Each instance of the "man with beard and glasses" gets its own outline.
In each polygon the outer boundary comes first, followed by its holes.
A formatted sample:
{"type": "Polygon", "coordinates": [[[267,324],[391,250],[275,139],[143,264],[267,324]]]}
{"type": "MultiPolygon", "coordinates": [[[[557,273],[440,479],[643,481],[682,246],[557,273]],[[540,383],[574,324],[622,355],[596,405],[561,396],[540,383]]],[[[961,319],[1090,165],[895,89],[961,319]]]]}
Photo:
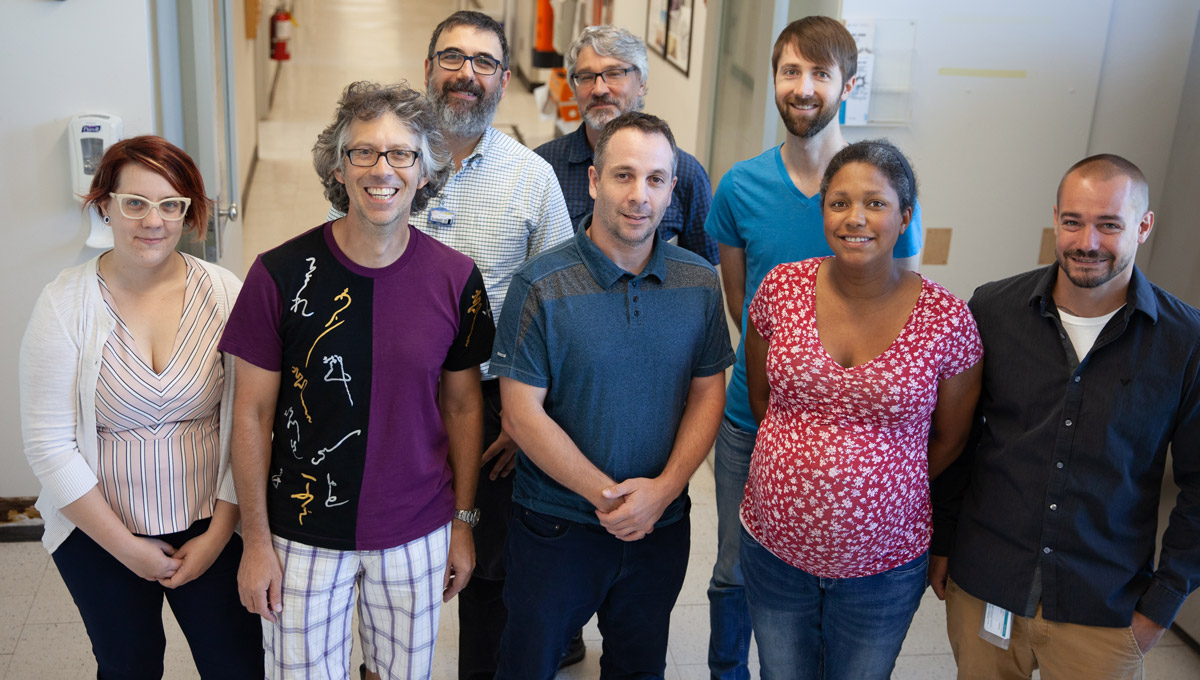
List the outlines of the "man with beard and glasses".
{"type": "MultiPolygon", "coordinates": [[[[558,183],[550,166],[525,146],[490,126],[510,78],[508,44],[502,27],[486,14],[465,10],[451,15],[434,29],[425,62],[426,95],[433,104],[441,131],[452,154],[451,176],[423,210],[412,212],[412,226],[474,259],[482,274],[496,320],[500,318],[513,272],[528,259],[571,237],[572,225],[558,183]]],[[[485,362],[481,384],[485,400],[484,455],[476,498],[480,512],[474,530],[477,565],[467,588],[459,596],[459,678],[493,678],[497,650],[506,615],[501,595],[504,576],[502,557],[510,510],[516,446],[500,427],[501,402],[498,384],[485,362]]],[[[341,215],[331,210],[330,219],[341,215]]]]}
{"type": "Polygon", "coordinates": [[[724,370],[733,360],[717,274],[703,258],[664,241],[656,229],[672,197],[676,160],[674,140],[665,121],[634,111],[616,118],[603,128],[589,177],[596,208],[570,241],[530,261],[514,275],[509,306],[493,349],[492,370],[500,376],[505,402],[504,425],[521,447],[514,496],[515,511],[506,549],[508,623],[503,636],[498,680],[551,680],[573,633],[596,612],[604,639],[601,678],[663,678],[671,614],[686,572],[690,539],[688,481],[712,445],[724,404],[724,370]]]}
{"type": "Polygon", "coordinates": [[[1057,263],[978,288],[970,302],[984,346],[983,386],[971,445],[933,485],[934,525],[930,578],[935,593],[946,600],[947,627],[960,678],[1028,678],[1037,667],[1045,680],[1142,678],[1144,657],[1169,627],[1189,593],[1200,584],[1200,312],[1149,282],[1133,261],[1155,224],[1142,171],[1123,157],[1103,154],[1076,162],[1061,179],[1053,212],[1057,263]],[[1155,558],[1160,497],[1169,446],[1179,493],[1155,558]],[[1008,625],[988,626],[985,616],[1008,625]]]}
{"type": "MultiPolygon", "coordinates": [[[[830,159],[846,145],[837,118],[839,107],[853,88],[858,52],[853,38],[841,23],[828,17],[810,16],[789,24],[776,39],[772,57],[776,105],[787,130],[786,141],[756,157],[735,164],[720,181],[705,228],[719,242],[721,270],[728,310],[740,330],[744,328],[750,303],[763,277],[778,264],[833,254],[825,239],[819,189],[821,178],[830,159]]],[[[709,587],[710,623],[709,667],[714,679],[743,680],[750,678],[747,663],[751,629],[739,559],[739,506],[741,502],[758,426],[749,408],[744,343],[738,343],[737,360],[728,388],[725,415],[716,443],[714,470],[718,516],[718,554],[709,587]]],[[[909,225],[892,252],[906,269],[917,268],[921,246],[921,207],[917,202],[909,225]]]]}
{"type": "MultiPolygon", "coordinates": [[[[642,110],[649,76],[646,49],[643,41],[626,30],[608,25],[586,27],[566,52],[567,72],[583,121],[576,131],[538,147],[535,151],[550,163],[559,179],[573,224],[578,226],[593,209],[594,200],[589,193],[588,169],[593,163],[593,148],[605,124],[623,113],[642,110]]],[[[715,266],[719,260],[716,240],[704,231],[704,226],[712,201],[712,188],[706,171],[694,156],[680,150],[676,183],[671,202],[659,226],[659,231],[666,240],[675,239],[678,245],[701,256],[715,266]]]]}

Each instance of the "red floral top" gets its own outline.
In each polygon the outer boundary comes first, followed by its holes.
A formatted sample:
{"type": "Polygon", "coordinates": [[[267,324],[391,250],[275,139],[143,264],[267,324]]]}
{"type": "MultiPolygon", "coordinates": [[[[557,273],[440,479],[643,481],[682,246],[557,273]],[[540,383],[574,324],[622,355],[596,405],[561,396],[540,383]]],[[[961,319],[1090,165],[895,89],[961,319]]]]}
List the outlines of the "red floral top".
{"type": "Polygon", "coordinates": [[[815,576],[833,578],[861,577],[876,574],[912,561],[928,549],[932,532],[927,453],[931,418],[937,399],[938,383],[973,366],[983,355],[976,325],[966,304],[932,281],[924,278],[917,302],[902,331],[888,349],[868,363],[844,369],[827,354],[820,341],[815,321],[815,282],[821,258],[776,266],[764,279],[750,306],[749,317],[769,346],[766,365],[770,389],[768,410],[758,433],[741,510],[742,524],[762,545],[784,561],[815,576]]]}

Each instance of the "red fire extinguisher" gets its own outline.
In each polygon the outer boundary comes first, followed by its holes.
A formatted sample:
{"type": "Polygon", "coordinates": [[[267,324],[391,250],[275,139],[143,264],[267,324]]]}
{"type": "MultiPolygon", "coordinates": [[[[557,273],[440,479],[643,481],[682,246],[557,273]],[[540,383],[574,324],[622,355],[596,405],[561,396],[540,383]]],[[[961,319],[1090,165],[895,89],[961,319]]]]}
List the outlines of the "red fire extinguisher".
{"type": "Polygon", "coordinates": [[[290,54],[288,50],[288,41],[291,37],[291,31],[294,19],[281,5],[275,11],[271,18],[271,43],[272,47],[271,60],[281,61],[290,60],[290,54]]]}

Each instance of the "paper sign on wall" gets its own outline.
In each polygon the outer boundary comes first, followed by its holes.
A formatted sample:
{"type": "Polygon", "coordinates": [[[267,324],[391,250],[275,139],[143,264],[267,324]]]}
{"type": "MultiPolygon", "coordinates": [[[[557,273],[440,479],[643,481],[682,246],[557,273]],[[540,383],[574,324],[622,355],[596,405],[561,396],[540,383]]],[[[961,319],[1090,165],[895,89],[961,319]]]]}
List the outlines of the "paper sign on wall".
{"type": "Polygon", "coordinates": [[[839,118],[840,124],[856,126],[867,125],[871,86],[873,81],[875,26],[873,22],[853,21],[846,23],[846,27],[855,40],[858,49],[857,70],[855,83],[847,99],[842,105],[839,118]]]}

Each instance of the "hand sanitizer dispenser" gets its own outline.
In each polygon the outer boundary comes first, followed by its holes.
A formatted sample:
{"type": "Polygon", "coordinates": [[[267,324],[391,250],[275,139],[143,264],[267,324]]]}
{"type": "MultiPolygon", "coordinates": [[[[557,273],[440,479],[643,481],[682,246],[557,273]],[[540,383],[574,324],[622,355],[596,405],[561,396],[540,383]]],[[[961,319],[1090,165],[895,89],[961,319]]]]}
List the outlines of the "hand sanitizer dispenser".
{"type": "MultiPolygon", "coordinates": [[[[81,114],[72,117],[69,126],[69,141],[73,187],[76,196],[81,197],[88,192],[103,155],[109,146],[121,139],[123,124],[120,118],[104,114],[81,114]]],[[[89,210],[91,229],[86,245],[91,248],[105,249],[113,247],[113,237],[110,227],[104,223],[96,209],[89,210]]]]}

